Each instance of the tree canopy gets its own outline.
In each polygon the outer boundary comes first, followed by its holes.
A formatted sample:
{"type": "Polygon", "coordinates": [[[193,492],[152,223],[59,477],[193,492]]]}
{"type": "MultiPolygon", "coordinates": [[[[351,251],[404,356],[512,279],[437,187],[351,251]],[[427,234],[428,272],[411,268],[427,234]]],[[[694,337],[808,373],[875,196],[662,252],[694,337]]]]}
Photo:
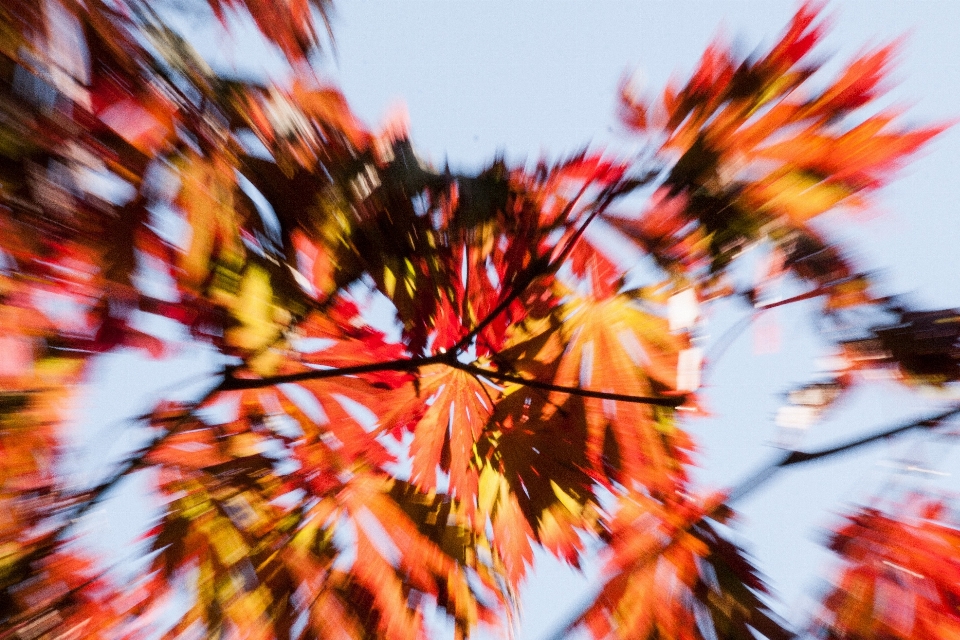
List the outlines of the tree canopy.
{"type": "MultiPolygon", "coordinates": [[[[729,531],[736,502],[779,471],[911,431],[939,429],[960,407],[820,450],[789,450],[740,485],[718,491],[696,485],[690,474],[697,445],[685,426],[706,412],[697,396],[705,360],[698,321],[702,309],[723,299],[741,299],[753,316],[795,301],[818,299],[823,321],[847,328],[829,375],[792,391],[784,415],[796,424],[812,422],[871,372],[884,369],[908,385],[942,386],[960,379],[960,312],[914,308],[881,293],[817,219],[828,212],[868,210],[873,194],[944,126],[910,127],[880,102],[897,45],[868,49],[830,75],[815,50],[825,25],[816,5],[802,5],[773,46],[744,57],[721,39],[709,47],[690,76],[655,95],[640,95],[625,81],[619,97],[619,121],[643,151],[620,156],[595,148],[519,166],[498,157],[473,174],[431,166],[419,157],[401,118],[373,130],[353,115],[344,96],[310,67],[328,33],[328,0],[210,0],[219,20],[244,11],[289,63],[292,81],[282,84],[220,75],[144,0],[11,0],[0,6],[0,500],[0,638],[248,638],[253,640],[419,638],[432,635],[428,612],[438,607],[463,638],[482,625],[508,633],[537,547],[577,567],[588,543],[605,549],[604,580],[593,600],[563,623],[601,638],[777,640],[798,634],[774,612],[764,579],[729,531]],[[145,316],[164,317],[218,353],[221,369],[193,402],[164,401],[136,420],[151,434],[143,447],[84,486],[66,475],[71,397],[81,392],[101,354],[131,349],[145,358],[167,358],[170,345],[137,323],[145,316]],[[121,585],[76,537],[77,523],[134,476],[146,477],[164,505],[162,518],[143,537],[143,570],[135,585],[121,585]],[[748,253],[764,253],[766,267],[750,286],[731,276],[748,253]],[[396,339],[370,323],[376,305],[395,316],[396,339]],[[773,281],[788,281],[797,294],[772,302],[763,294],[773,281]],[[627,267],[609,239],[629,243],[640,258],[627,267]]],[[[944,501],[917,495],[892,513],[866,507],[845,517],[828,543],[843,563],[808,631],[819,638],[960,638],[957,521],[944,501]]]]}

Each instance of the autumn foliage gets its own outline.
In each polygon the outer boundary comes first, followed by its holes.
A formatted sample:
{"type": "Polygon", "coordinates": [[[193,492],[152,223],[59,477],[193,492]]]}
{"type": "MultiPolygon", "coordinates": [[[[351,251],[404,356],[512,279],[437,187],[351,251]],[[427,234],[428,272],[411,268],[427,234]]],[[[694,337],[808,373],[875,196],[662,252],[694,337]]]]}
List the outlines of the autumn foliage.
{"type": "MultiPolygon", "coordinates": [[[[829,79],[811,54],[825,27],[814,6],[802,6],[774,47],[744,59],[720,41],[710,46],[686,82],[674,82],[658,96],[642,96],[623,85],[619,113],[625,134],[645,141],[649,154],[621,158],[596,150],[524,167],[498,160],[472,176],[435,169],[418,158],[402,124],[372,130],[353,116],[342,94],[307,71],[325,30],[326,0],[240,0],[209,3],[218,18],[243,10],[290,61],[296,80],[279,87],[220,77],[149,6],[140,0],[13,2],[0,6],[0,321],[0,638],[419,638],[430,635],[432,607],[447,613],[459,637],[482,625],[506,630],[538,546],[577,567],[588,541],[605,549],[606,568],[597,599],[570,622],[599,638],[736,639],[792,637],[746,553],[724,535],[734,500],[751,486],[716,492],[694,485],[689,472],[696,447],[684,424],[704,411],[696,395],[704,362],[696,327],[697,306],[738,296],[760,314],[764,282],[788,277],[832,319],[865,307],[885,318],[836,347],[840,362],[831,378],[794,391],[790,402],[815,415],[861,379],[858,372],[883,366],[912,384],[941,384],[960,379],[957,314],[907,309],[873,292],[870,281],[812,221],[828,211],[869,208],[872,193],[942,128],[904,128],[895,113],[874,108],[896,48],[868,50],[829,79]],[[139,419],[151,432],[148,443],[90,487],[74,485],[60,473],[71,405],[99,355],[127,348],[146,358],[169,358],[171,347],[136,321],[145,316],[165,317],[220,354],[223,368],[194,403],[164,402],[139,419]],[[75,538],[76,523],[136,474],[148,474],[165,513],[144,539],[148,556],[137,589],[122,589],[75,538]],[[650,259],[640,287],[627,282],[622,260],[588,226],[597,219],[650,259]],[[769,271],[749,290],[737,290],[730,273],[746,250],[759,246],[771,255],[769,271]],[[396,338],[370,326],[371,300],[387,302],[397,325],[396,338]],[[122,185],[127,195],[109,198],[90,187],[92,175],[122,185]],[[59,56],[66,45],[85,51],[76,65],[59,56]],[[189,599],[184,615],[172,620],[170,601],[189,599]]],[[[958,537],[945,510],[924,502],[907,517],[871,509],[852,515],[830,543],[845,563],[814,624],[820,638],[960,638],[958,537]],[[909,612],[888,603],[910,600],[909,612]]],[[[775,469],[833,453],[788,452],[775,469]]],[[[909,427],[935,428],[948,415],[909,427]]]]}

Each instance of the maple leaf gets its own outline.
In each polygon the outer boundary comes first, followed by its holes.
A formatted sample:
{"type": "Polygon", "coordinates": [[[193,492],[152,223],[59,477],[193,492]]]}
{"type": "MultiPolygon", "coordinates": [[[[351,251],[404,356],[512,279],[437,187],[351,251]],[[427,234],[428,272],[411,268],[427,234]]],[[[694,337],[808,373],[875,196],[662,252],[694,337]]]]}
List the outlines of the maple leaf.
{"type": "MultiPolygon", "coordinates": [[[[749,640],[755,637],[754,630],[769,638],[786,640],[792,636],[759,598],[767,591],[756,571],[738,548],[720,536],[710,522],[702,519],[709,508],[679,500],[660,502],[638,494],[620,496],[616,515],[605,524],[610,541],[605,583],[594,603],[576,623],[586,627],[595,638],[681,638],[697,640],[713,637],[749,640]]],[[[707,504],[715,505],[720,498],[712,498],[707,504]]]]}
{"type": "Polygon", "coordinates": [[[218,437],[210,427],[201,424],[195,429],[182,429],[166,437],[161,446],[156,447],[145,456],[146,462],[153,464],[162,464],[192,469],[203,469],[228,462],[232,458],[226,453],[227,446],[218,441],[218,437]]]}
{"type": "Polygon", "coordinates": [[[289,557],[294,566],[307,562],[295,572],[314,589],[312,619],[322,638],[326,636],[329,622],[313,613],[328,611],[345,622],[344,629],[358,627],[375,637],[421,637],[426,629],[418,606],[411,607],[410,598],[428,596],[447,611],[464,633],[480,622],[493,623],[493,610],[503,598],[489,568],[479,563],[473,552],[475,533],[454,501],[436,494],[422,494],[411,485],[365,474],[356,477],[337,494],[336,500],[324,500],[306,514],[304,525],[295,536],[289,551],[296,554],[289,557]],[[356,558],[345,574],[329,571],[329,578],[317,584],[317,572],[338,552],[330,542],[332,533],[348,521],[354,534],[356,558]],[[472,573],[483,587],[477,590],[468,579],[472,573]]]}
{"type": "Polygon", "coordinates": [[[284,272],[276,267],[269,269],[270,261],[249,260],[240,273],[234,273],[229,269],[219,269],[209,287],[208,297],[229,316],[223,327],[222,350],[247,355],[246,367],[257,375],[269,375],[275,372],[285,360],[282,351],[285,346],[285,332],[299,306],[301,299],[297,292],[285,286],[284,272]]]}
{"type": "MultiPolygon", "coordinates": [[[[389,342],[384,333],[371,327],[362,316],[360,308],[354,303],[340,297],[323,313],[312,313],[296,325],[298,333],[303,340],[299,343],[299,361],[309,365],[336,368],[340,368],[399,360],[408,355],[402,344],[389,342]],[[318,345],[315,349],[310,345],[318,345]]],[[[399,387],[412,378],[406,371],[386,371],[361,374],[367,380],[378,386],[392,388],[399,387]]]]}
{"type": "Polygon", "coordinates": [[[638,244],[666,270],[681,273],[688,271],[694,271],[709,264],[709,240],[705,231],[682,232],[689,222],[684,213],[689,200],[683,193],[672,194],[670,189],[664,187],[657,190],[651,198],[640,216],[636,219],[613,214],[602,214],[602,219],[618,231],[638,244]]]}
{"type": "Polygon", "coordinates": [[[913,640],[960,637],[960,619],[956,607],[960,574],[956,553],[960,539],[957,529],[945,517],[947,508],[940,502],[914,500],[897,510],[897,517],[872,509],[862,509],[850,516],[831,538],[828,546],[843,559],[844,564],[834,582],[835,588],[823,599],[823,611],[814,625],[821,637],[858,639],[881,637],[913,640]]]}
{"type": "Polygon", "coordinates": [[[188,246],[182,255],[179,264],[183,274],[182,283],[188,290],[197,290],[208,279],[212,257],[234,267],[243,259],[243,249],[239,239],[238,226],[233,205],[233,192],[236,184],[232,169],[223,158],[214,157],[209,159],[191,153],[182,158],[181,189],[177,196],[176,203],[185,213],[191,232],[188,246]]]}
{"type": "MultiPolygon", "coordinates": [[[[519,351],[528,349],[535,360],[553,369],[553,384],[562,387],[577,388],[634,397],[652,397],[664,393],[678,393],[677,363],[680,351],[687,346],[685,338],[669,334],[666,320],[643,312],[628,296],[617,296],[604,300],[589,298],[571,299],[558,309],[555,322],[539,330],[543,333],[511,347],[519,351]]],[[[635,480],[655,491],[671,492],[682,473],[677,466],[670,439],[675,428],[666,419],[666,414],[648,405],[585,397],[586,457],[592,468],[602,478],[606,472],[603,460],[606,445],[616,443],[619,472],[624,482],[635,480]],[[608,439],[608,431],[612,432],[612,443],[608,439]]],[[[551,391],[541,419],[548,419],[569,400],[570,395],[561,391],[551,391]]]]}
{"type": "MultiPolygon", "coordinates": [[[[621,119],[638,132],[660,129],[667,135],[659,153],[672,164],[664,185],[673,204],[683,205],[679,213],[653,209],[636,221],[614,223],[627,235],[636,239],[662,264],[689,270],[702,266],[699,254],[705,244],[711,271],[722,271],[750,243],[765,236],[782,237],[781,227],[805,229],[810,219],[838,207],[863,208],[869,205],[868,194],[883,184],[894,169],[944,128],[895,129],[893,113],[867,113],[865,109],[877,99],[895,49],[892,45],[861,54],[819,95],[810,99],[803,90],[818,66],[799,67],[823,34],[817,8],[811,2],[800,8],[781,40],[766,54],[738,62],[728,46],[718,41],[708,49],[691,78],[681,89],[669,87],[653,110],[625,84],[621,91],[621,119]]],[[[847,288],[844,305],[866,301],[847,288]]]]}
{"type": "Polygon", "coordinates": [[[262,34],[272,43],[277,46],[291,62],[300,62],[306,60],[310,52],[318,46],[318,37],[312,11],[316,10],[329,30],[328,16],[331,9],[329,0],[284,0],[280,2],[268,2],[264,0],[207,0],[220,22],[226,23],[224,6],[235,9],[241,7],[245,8],[262,34]]]}
{"type": "MultiPolygon", "coordinates": [[[[371,425],[364,424],[354,406],[376,409],[386,399],[365,381],[353,378],[307,381],[297,386],[300,390],[287,393],[274,389],[247,390],[240,393],[242,419],[258,423],[269,417],[271,426],[279,419],[291,419],[304,439],[285,438],[289,444],[294,446],[293,454],[306,456],[302,463],[314,457],[310,452],[314,447],[320,447],[324,453],[317,451],[326,466],[318,471],[337,473],[350,470],[354,465],[371,465],[378,467],[394,461],[394,457],[377,441],[371,425]]],[[[309,464],[304,472],[314,471],[309,464]]]]}
{"type": "Polygon", "coordinates": [[[20,571],[8,547],[3,558],[3,574],[0,578],[0,624],[15,637],[35,637],[61,635],[79,632],[94,640],[123,639],[134,639],[128,619],[130,599],[122,597],[117,587],[102,575],[97,575],[94,561],[59,545],[54,545],[49,554],[30,566],[28,576],[17,575],[20,571]]]}
{"type": "Polygon", "coordinates": [[[173,577],[187,569],[196,568],[196,598],[191,607],[167,635],[180,633],[194,622],[200,622],[210,634],[219,633],[226,624],[254,631],[253,637],[264,640],[286,637],[275,625],[279,621],[282,630],[283,618],[277,610],[284,606],[291,593],[272,593],[270,577],[275,570],[272,560],[288,538],[297,517],[285,518],[283,511],[270,502],[271,475],[245,463],[220,465],[192,478],[169,479],[163,489],[177,497],[172,501],[153,541],[153,549],[158,552],[150,569],[156,576],[150,588],[159,593],[170,590],[173,577]]]}
{"type": "Polygon", "coordinates": [[[513,568],[513,578],[516,582],[522,575],[523,562],[531,562],[531,542],[538,542],[558,557],[575,566],[579,566],[579,555],[583,547],[579,534],[592,528],[598,503],[594,490],[594,478],[586,454],[586,422],[582,399],[573,396],[549,419],[539,419],[547,403],[547,394],[518,385],[507,385],[491,419],[483,439],[478,445],[478,455],[484,462],[480,475],[478,502],[481,514],[495,519],[515,517],[514,500],[527,524],[515,523],[530,540],[525,543],[513,537],[514,543],[501,549],[495,537],[494,543],[507,566],[513,568]],[[505,516],[499,515],[502,506],[505,516]]]}
{"type": "Polygon", "coordinates": [[[91,97],[91,105],[93,113],[104,127],[115,133],[135,150],[149,157],[163,150],[172,139],[175,127],[177,106],[154,87],[144,87],[137,95],[128,89],[129,85],[116,79],[118,70],[114,68],[97,74],[91,97]]]}
{"type": "Polygon", "coordinates": [[[406,427],[414,433],[409,452],[412,459],[412,479],[421,488],[427,490],[437,488],[437,468],[449,474],[449,493],[469,504],[473,502],[477,493],[478,474],[474,461],[474,448],[492,411],[498,393],[495,387],[471,374],[442,364],[421,367],[417,380],[417,393],[397,408],[388,419],[388,426],[394,429],[406,427]]]}

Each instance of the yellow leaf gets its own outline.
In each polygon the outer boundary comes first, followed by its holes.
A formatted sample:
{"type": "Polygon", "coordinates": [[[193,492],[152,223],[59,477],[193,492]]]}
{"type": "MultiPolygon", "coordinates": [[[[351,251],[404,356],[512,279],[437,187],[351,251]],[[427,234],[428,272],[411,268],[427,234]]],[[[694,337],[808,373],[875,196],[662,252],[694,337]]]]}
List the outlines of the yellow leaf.
{"type": "Polygon", "coordinates": [[[486,514],[491,514],[500,494],[500,487],[502,480],[502,476],[498,473],[489,465],[485,465],[480,474],[478,492],[478,505],[481,513],[486,514]]]}
{"type": "Polygon", "coordinates": [[[388,296],[392,298],[395,290],[396,282],[396,278],[394,274],[390,268],[385,266],[384,269],[384,284],[385,290],[388,296]]]}
{"type": "Polygon", "coordinates": [[[796,172],[791,172],[776,176],[770,176],[752,185],[745,194],[756,208],[768,210],[773,213],[787,216],[794,224],[800,224],[831,209],[851,194],[849,190],[840,184],[827,182],[808,174],[796,172]]]}
{"type": "Polygon", "coordinates": [[[240,293],[235,304],[234,316],[241,325],[226,331],[225,338],[228,344],[251,352],[272,342],[279,334],[279,327],[274,321],[275,314],[273,300],[273,295],[269,274],[257,265],[250,265],[247,269],[242,281],[240,293]]]}
{"type": "Polygon", "coordinates": [[[551,480],[550,485],[561,504],[572,514],[578,514],[582,511],[582,507],[578,501],[563,490],[555,481],[551,480]]]}
{"type": "Polygon", "coordinates": [[[234,204],[234,175],[231,166],[222,159],[209,159],[190,153],[181,164],[181,188],[175,202],[184,213],[191,232],[189,243],[180,259],[179,265],[183,273],[183,284],[197,290],[209,276],[211,260],[216,256],[223,263],[235,264],[242,260],[243,248],[239,238],[239,224],[234,204]],[[220,255],[213,255],[216,247],[220,255]]]}

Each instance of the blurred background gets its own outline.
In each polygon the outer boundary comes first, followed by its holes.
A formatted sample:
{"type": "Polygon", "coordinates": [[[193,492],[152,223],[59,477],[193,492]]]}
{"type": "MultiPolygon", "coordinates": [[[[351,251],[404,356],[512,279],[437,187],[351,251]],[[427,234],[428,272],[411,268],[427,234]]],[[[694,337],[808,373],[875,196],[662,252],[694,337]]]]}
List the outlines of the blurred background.
{"type": "MultiPolygon", "coordinates": [[[[475,171],[500,153],[513,162],[555,161],[585,147],[629,155],[639,148],[624,141],[615,117],[616,90],[626,74],[642,94],[655,95],[671,77],[688,75],[707,45],[719,35],[746,53],[775,40],[798,6],[794,1],[752,1],[447,2],[416,0],[374,2],[345,0],[337,4],[332,18],[336,44],[319,65],[321,75],[339,84],[356,113],[371,127],[405,109],[417,153],[436,166],[475,171]]],[[[774,420],[789,389],[817,379],[832,354],[829,335],[820,334],[816,302],[795,304],[769,312],[750,326],[742,322],[750,311],[744,303],[730,300],[706,309],[701,330],[708,359],[702,398],[712,417],[690,420],[687,425],[699,443],[698,479],[706,487],[728,487],[774,455],[786,438],[801,448],[821,446],[935,411],[938,404],[957,399],[949,392],[914,392],[885,379],[858,388],[805,433],[786,433],[774,420]]],[[[811,612],[832,564],[821,533],[849,503],[874,502],[918,488],[951,495],[960,487],[951,473],[957,462],[952,440],[917,435],[782,474],[741,504],[735,529],[778,595],[777,611],[798,624],[811,612]]],[[[824,228],[842,236],[844,251],[860,269],[871,272],[885,294],[900,294],[920,308],[960,307],[960,232],[955,187],[960,161],[960,131],[954,128],[940,135],[879,194],[870,213],[823,220],[824,228]]],[[[909,124],[953,123],[960,112],[960,5],[952,0],[846,1],[828,4],[832,25],[820,54],[830,56],[823,77],[863,49],[902,38],[901,55],[884,104],[902,106],[909,124]]],[[[194,398],[217,363],[211,348],[191,343],[178,324],[153,317],[147,330],[180,340],[180,348],[164,360],[150,360],[133,351],[98,357],[96,383],[82,397],[74,444],[83,452],[74,471],[80,479],[101,461],[117,459],[140,444],[143,434],[109,428],[116,421],[145,411],[160,397],[194,398]]],[[[206,14],[191,14],[172,4],[158,7],[218,72],[281,80],[286,67],[249,24],[236,22],[228,33],[206,14]]],[[[523,592],[524,609],[517,638],[545,638],[564,623],[596,586],[597,562],[587,564],[582,574],[541,553],[523,592]]],[[[98,509],[83,527],[91,543],[118,561],[138,556],[134,544],[158,506],[145,499],[147,477],[139,476],[98,509]]],[[[739,274],[747,284],[757,276],[749,259],[739,274]]],[[[370,318],[392,332],[389,317],[370,318]]]]}

